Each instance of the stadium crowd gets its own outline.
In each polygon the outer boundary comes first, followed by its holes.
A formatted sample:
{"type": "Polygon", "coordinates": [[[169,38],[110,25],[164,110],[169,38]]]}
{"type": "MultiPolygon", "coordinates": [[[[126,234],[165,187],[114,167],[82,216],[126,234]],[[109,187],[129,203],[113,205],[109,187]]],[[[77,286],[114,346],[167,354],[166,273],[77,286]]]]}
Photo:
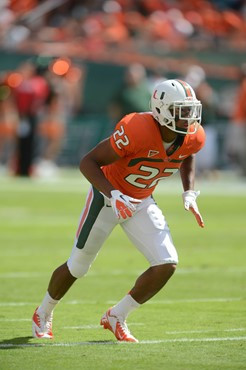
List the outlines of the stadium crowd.
{"type": "Polygon", "coordinates": [[[182,0],[134,0],[53,0],[2,0],[0,6],[0,47],[4,50],[22,53],[32,53],[40,57],[22,64],[15,70],[6,71],[1,75],[0,88],[0,161],[2,165],[8,164],[16,174],[30,175],[33,171],[31,163],[22,149],[26,147],[26,138],[29,137],[29,145],[38,139],[38,156],[46,166],[51,166],[51,172],[62,148],[67,126],[73,116],[79,111],[83,111],[83,88],[86,76],[86,70],[83,66],[83,60],[101,62],[112,61],[126,66],[125,86],[114,98],[107,108],[109,117],[115,121],[123,113],[134,110],[140,111],[147,100],[154,83],[166,77],[166,73],[170,71],[190,83],[203,103],[203,122],[207,132],[207,153],[201,153],[200,165],[201,171],[207,168],[214,169],[228,160],[240,167],[243,175],[246,176],[246,132],[246,114],[243,103],[245,94],[245,64],[241,70],[235,67],[225,68],[214,66],[213,75],[220,74],[234,78],[239,90],[228,90],[223,97],[209,84],[205,67],[194,64],[193,60],[186,64],[168,57],[168,53],[210,50],[226,50],[230,52],[242,52],[246,50],[246,5],[244,0],[182,0]],[[218,137],[221,131],[212,127],[222,115],[232,124],[223,140],[222,159],[218,165],[218,137]],[[163,66],[163,59],[155,59],[154,63],[150,59],[146,62],[145,56],[167,56],[163,66]],[[21,170],[20,157],[24,160],[24,166],[29,167],[21,170]],[[128,96],[134,97],[134,101],[129,101],[128,96]],[[74,57],[81,63],[74,63],[74,57]],[[45,56],[49,56],[45,63],[45,56]]]}
{"type": "Polygon", "coordinates": [[[118,48],[129,51],[148,52],[166,53],[172,50],[181,50],[194,49],[198,50],[224,48],[234,50],[246,50],[246,3],[242,0],[181,0],[156,0],[152,1],[144,0],[57,0],[53,1],[41,0],[2,0],[1,4],[0,27],[0,43],[9,48],[18,48],[25,50],[32,45],[36,48],[41,48],[41,43],[56,43],[51,46],[59,52],[59,43],[64,44],[68,54],[73,54],[98,57],[106,50],[118,48]]]}

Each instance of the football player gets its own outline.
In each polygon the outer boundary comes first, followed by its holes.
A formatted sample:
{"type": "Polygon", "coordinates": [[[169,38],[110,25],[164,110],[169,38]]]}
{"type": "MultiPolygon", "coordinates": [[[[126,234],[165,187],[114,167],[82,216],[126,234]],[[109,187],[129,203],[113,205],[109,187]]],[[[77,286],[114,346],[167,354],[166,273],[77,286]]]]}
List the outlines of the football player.
{"type": "Polygon", "coordinates": [[[194,190],[195,167],[194,160],[195,154],[204,146],[205,134],[201,124],[202,104],[197,99],[194,91],[188,83],[180,80],[166,80],[156,86],[151,98],[151,112],[133,113],[125,116],[118,122],[112,135],[101,142],[81,159],[80,166],[81,173],[92,183],[82,212],[73,248],[69,260],[56,269],[51,278],[47,292],[40,306],[35,310],[32,321],[33,336],[37,338],[53,338],[52,327],[52,314],[55,306],[76,280],[86,274],[106,239],[117,224],[121,226],[129,238],[149,262],[150,267],[138,277],[130,291],[115,305],[107,310],[102,317],[100,323],[105,329],[109,329],[119,341],[138,342],[128,329],[126,319],[130,313],[155,295],[167,282],[174,272],[178,261],[177,253],[167,223],[152,194],[159,181],[167,178],[179,170],[184,190],[183,195],[184,208],[193,213],[199,226],[203,228],[204,223],[196,202],[199,192],[194,190]]]}

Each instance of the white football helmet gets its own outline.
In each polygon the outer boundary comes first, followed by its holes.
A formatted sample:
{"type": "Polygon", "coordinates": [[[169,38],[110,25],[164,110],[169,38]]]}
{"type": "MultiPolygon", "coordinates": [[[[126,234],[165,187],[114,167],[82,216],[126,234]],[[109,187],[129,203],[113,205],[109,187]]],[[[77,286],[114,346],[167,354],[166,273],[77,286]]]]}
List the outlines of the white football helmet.
{"type": "Polygon", "coordinates": [[[189,84],[181,80],[171,79],[173,80],[167,80],[160,83],[154,88],[154,91],[151,97],[150,105],[154,118],[158,121],[160,125],[168,127],[171,130],[181,134],[192,134],[196,132],[201,122],[202,103],[196,98],[195,92],[189,84]]]}

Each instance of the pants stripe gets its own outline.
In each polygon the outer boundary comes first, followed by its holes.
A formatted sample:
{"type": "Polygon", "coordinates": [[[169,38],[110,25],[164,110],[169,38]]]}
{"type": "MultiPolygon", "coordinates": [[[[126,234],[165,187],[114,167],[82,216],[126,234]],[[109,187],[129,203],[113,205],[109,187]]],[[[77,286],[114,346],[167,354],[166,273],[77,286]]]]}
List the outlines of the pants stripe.
{"type": "Polygon", "coordinates": [[[100,212],[104,205],[104,198],[102,194],[96,189],[93,186],[92,188],[89,195],[88,196],[88,201],[87,199],[85,210],[82,216],[79,229],[77,233],[77,242],[76,247],[80,249],[82,249],[84,246],[89,236],[91,230],[100,212]]]}
{"type": "Polygon", "coordinates": [[[86,218],[88,214],[89,210],[92,200],[93,195],[93,191],[92,186],[87,197],[86,201],[86,205],[85,205],[83,213],[82,213],[78,229],[77,228],[76,238],[78,239],[80,233],[86,218]]]}

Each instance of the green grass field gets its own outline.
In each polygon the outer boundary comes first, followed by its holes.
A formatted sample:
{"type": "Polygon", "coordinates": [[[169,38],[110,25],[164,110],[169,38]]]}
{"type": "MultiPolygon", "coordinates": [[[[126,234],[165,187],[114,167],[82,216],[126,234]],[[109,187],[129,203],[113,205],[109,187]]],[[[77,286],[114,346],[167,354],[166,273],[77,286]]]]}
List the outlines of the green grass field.
{"type": "Polygon", "coordinates": [[[31,337],[31,317],[35,308],[41,301],[46,290],[51,272],[69,256],[79,216],[89,185],[81,178],[78,172],[69,172],[54,181],[0,178],[0,369],[140,369],[199,369],[246,369],[246,302],[245,298],[246,246],[246,184],[223,180],[211,182],[201,180],[198,187],[201,191],[198,203],[207,227],[202,230],[197,226],[192,214],[184,211],[181,198],[181,186],[177,178],[161,185],[154,195],[167,218],[179,256],[180,261],[177,271],[166,287],[150,301],[134,312],[128,319],[129,328],[141,343],[117,343],[112,334],[99,326],[100,317],[108,307],[123,297],[132,286],[138,274],[147,268],[147,263],[126,238],[119,226],[114,230],[88,274],[74,285],[56,309],[53,324],[55,339],[39,341],[31,337]]]}

